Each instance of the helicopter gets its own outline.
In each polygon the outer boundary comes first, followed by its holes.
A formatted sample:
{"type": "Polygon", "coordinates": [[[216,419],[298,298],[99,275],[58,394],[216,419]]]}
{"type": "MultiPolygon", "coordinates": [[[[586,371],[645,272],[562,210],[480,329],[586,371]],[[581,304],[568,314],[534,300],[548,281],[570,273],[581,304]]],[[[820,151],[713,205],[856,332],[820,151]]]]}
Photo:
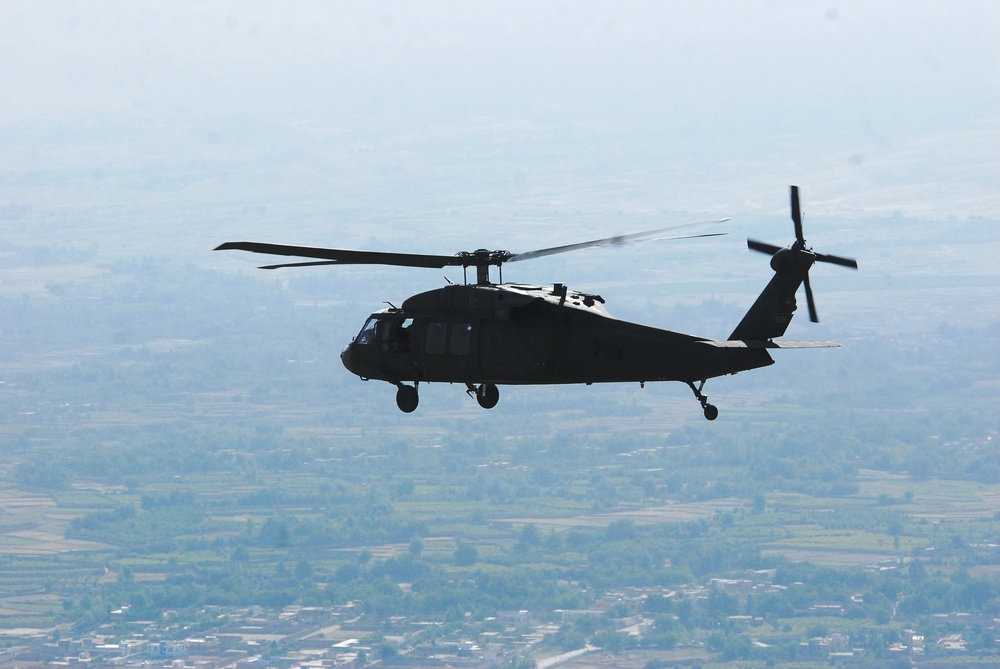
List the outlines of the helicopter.
{"type": "Polygon", "coordinates": [[[689,385],[708,420],[715,420],[720,413],[703,392],[706,380],[774,364],[768,349],[824,348],[840,346],[828,341],[780,341],[797,309],[796,293],[803,284],[811,322],[819,322],[808,272],[817,261],[857,269],[857,260],[813,252],[804,239],[798,186],[789,187],[795,241],[785,248],[748,239],[748,248],[771,256],[772,278],[727,339],[720,340],[680,333],[617,319],[608,314],[602,296],[575,291],[560,282],[549,286],[503,283],[502,265],[577,250],[661,239],[677,239],[723,235],[716,233],[663,237],[677,226],[520,253],[482,249],[450,255],[395,253],[309,247],[244,241],[223,243],[214,250],[234,250],[314,259],[310,261],[267,265],[260,269],[333,265],[367,264],[427,268],[462,267],[467,280],[410,296],[398,308],[393,306],[371,314],[356,337],[340,353],[345,368],[363,380],[382,380],[395,386],[397,407],[406,414],[415,411],[419,403],[419,383],[462,383],[483,409],[497,406],[500,385],[581,384],[628,382],[678,381],[689,385]],[[492,283],[489,269],[497,266],[501,282],[492,283]],[[468,268],[476,268],[476,283],[468,283],[468,268]]]}

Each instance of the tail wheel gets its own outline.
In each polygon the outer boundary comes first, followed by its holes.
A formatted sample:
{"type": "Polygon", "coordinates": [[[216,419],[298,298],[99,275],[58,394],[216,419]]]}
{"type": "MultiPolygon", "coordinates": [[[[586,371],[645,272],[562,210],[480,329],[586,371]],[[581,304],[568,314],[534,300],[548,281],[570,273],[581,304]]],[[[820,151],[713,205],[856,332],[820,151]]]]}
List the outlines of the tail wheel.
{"type": "Polygon", "coordinates": [[[480,406],[485,409],[490,409],[495,407],[499,400],[499,391],[496,385],[491,383],[483,383],[476,389],[476,399],[480,406]]]}
{"type": "Polygon", "coordinates": [[[689,386],[702,406],[705,418],[710,421],[715,421],[719,414],[718,407],[708,403],[708,397],[702,391],[706,382],[702,379],[697,387],[693,382],[687,382],[689,386]]]}

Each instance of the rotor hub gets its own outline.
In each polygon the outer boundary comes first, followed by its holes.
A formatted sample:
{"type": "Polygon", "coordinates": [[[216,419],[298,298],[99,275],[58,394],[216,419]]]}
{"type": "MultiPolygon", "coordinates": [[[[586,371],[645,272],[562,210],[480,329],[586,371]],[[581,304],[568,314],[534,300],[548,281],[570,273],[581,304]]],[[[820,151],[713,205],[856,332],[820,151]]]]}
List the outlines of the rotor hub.
{"type": "Polygon", "coordinates": [[[778,250],[771,258],[770,263],[771,268],[776,272],[786,274],[798,271],[807,271],[815,261],[815,254],[806,249],[796,249],[793,247],[778,250]]]}

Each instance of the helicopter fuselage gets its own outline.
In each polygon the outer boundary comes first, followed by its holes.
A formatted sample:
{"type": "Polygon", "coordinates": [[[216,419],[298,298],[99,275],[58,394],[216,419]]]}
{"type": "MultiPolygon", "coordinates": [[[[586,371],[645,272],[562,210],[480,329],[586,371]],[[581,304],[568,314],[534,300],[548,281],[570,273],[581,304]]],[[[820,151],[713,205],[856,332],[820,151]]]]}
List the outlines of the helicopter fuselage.
{"type": "Polygon", "coordinates": [[[771,356],[762,348],[719,347],[713,340],[615,319],[607,313],[599,296],[571,291],[561,284],[545,287],[513,284],[489,285],[451,285],[409,297],[400,307],[373,313],[357,337],[341,352],[345,368],[362,378],[384,380],[398,385],[403,382],[455,382],[476,385],[561,384],[615,382],[681,381],[690,383],[773,364],[771,356]]]}

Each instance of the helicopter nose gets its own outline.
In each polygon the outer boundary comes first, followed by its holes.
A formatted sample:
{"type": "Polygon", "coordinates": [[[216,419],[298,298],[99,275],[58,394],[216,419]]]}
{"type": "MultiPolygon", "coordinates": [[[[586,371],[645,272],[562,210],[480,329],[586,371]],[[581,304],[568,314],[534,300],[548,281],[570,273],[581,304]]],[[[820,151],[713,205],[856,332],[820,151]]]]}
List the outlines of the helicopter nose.
{"type": "Polygon", "coordinates": [[[351,346],[347,344],[342,350],[340,356],[343,364],[346,369],[353,372],[351,368],[351,346]]]}

